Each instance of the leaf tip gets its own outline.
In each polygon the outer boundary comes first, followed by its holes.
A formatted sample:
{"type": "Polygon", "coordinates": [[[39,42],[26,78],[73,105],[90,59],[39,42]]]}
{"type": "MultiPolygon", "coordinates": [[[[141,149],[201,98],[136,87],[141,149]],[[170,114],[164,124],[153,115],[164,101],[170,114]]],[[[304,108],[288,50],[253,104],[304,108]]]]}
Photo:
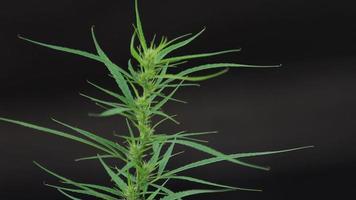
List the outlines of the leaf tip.
{"type": "Polygon", "coordinates": [[[33,160],[32,163],[38,167],[42,168],[42,167],[37,161],[33,160]]]}
{"type": "Polygon", "coordinates": [[[307,146],[300,148],[303,149],[315,148],[315,145],[309,145],[307,146]]]}
{"type": "Polygon", "coordinates": [[[95,30],[95,25],[91,25],[91,29],[90,27],[91,33],[93,38],[95,38],[95,32],[94,28],[95,30]]]}
{"type": "Polygon", "coordinates": [[[50,117],[51,120],[55,122],[59,121],[54,118],[54,117],[50,117]]]}

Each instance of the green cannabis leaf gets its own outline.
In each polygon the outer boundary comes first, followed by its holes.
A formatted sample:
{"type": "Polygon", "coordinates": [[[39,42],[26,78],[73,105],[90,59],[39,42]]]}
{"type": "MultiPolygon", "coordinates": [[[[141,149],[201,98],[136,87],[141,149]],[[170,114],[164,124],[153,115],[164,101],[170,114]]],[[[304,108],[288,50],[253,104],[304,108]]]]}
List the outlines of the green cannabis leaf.
{"type": "Polygon", "coordinates": [[[75,49],[40,42],[20,36],[19,38],[32,43],[52,49],[88,58],[102,63],[107,69],[119,88],[117,92],[111,91],[93,83],[89,82],[92,86],[107,95],[111,96],[114,100],[110,102],[86,95],[81,95],[102,107],[103,111],[91,116],[104,117],[121,116],[126,119],[129,135],[119,135],[125,139],[125,143],[121,144],[102,137],[96,134],[53,119],[57,123],[68,129],[69,132],[60,131],[26,122],[0,117],[0,121],[8,122],[72,140],[89,146],[97,150],[97,155],[77,159],[77,161],[90,160],[97,160],[102,166],[104,171],[112,182],[112,186],[106,186],[79,182],[62,176],[50,170],[35,162],[37,166],[60,180],[60,185],[45,184],[48,186],[54,188],[69,199],[78,200],[86,196],[107,200],[117,200],[121,199],[130,200],[180,200],[186,197],[199,194],[231,191],[235,190],[254,191],[261,191],[257,189],[245,188],[225,185],[180,174],[185,171],[215,163],[225,161],[251,168],[262,170],[269,170],[269,167],[261,166],[246,162],[243,158],[283,153],[313,147],[309,146],[284,150],[261,152],[229,154],[225,154],[208,146],[196,137],[214,132],[182,132],[171,134],[158,134],[156,130],[159,125],[167,120],[179,124],[174,115],[167,114],[162,109],[168,101],[185,102],[174,98],[174,94],[182,87],[195,86],[200,85],[192,82],[202,81],[219,76],[227,72],[229,68],[252,67],[279,67],[279,65],[273,66],[260,66],[230,63],[211,63],[194,66],[187,66],[182,70],[176,73],[171,73],[171,68],[177,68],[193,59],[202,58],[241,51],[238,49],[194,54],[190,55],[170,56],[171,53],[189,44],[203,33],[205,29],[195,34],[189,34],[170,40],[164,36],[157,42],[154,38],[148,43],[143,30],[139,13],[137,0],[135,0],[136,21],[130,44],[130,50],[132,57],[126,69],[113,63],[101,47],[96,37],[93,26],[91,29],[91,33],[96,52],[92,53],[75,49]],[[205,159],[186,164],[175,169],[167,169],[167,163],[182,152],[174,152],[176,145],[188,147],[210,155],[210,158],[205,159]],[[187,181],[215,188],[216,189],[194,189],[183,191],[174,191],[166,186],[167,182],[176,180],[187,181]],[[120,160],[123,166],[109,166],[107,159],[120,160]],[[194,75],[198,72],[208,72],[206,75],[194,75]],[[159,117],[159,121],[153,120],[153,117],[159,117]],[[218,70],[217,72],[209,72],[213,69],[218,70]]]}

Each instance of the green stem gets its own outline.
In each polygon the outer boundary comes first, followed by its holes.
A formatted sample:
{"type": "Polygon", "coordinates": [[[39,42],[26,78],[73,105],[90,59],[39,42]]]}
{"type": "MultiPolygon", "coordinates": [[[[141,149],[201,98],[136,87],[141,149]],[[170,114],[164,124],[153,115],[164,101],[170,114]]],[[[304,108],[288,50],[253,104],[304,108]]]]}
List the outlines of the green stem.
{"type": "MultiPolygon", "coordinates": [[[[142,89],[142,95],[136,97],[136,106],[135,115],[137,127],[139,134],[138,140],[132,144],[130,144],[131,155],[130,156],[131,161],[134,163],[135,172],[135,176],[136,181],[133,186],[135,193],[127,196],[127,200],[144,200],[145,196],[139,194],[143,194],[146,188],[151,171],[148,169],[146,169],[145,160],[145,153],[153,148],[150,142],[154,133],[151,123],[151,115],[150,110],[152,102],[151,102],[150,98],[153,93],[152,87],[152,74],[152,70],[142,71],[142,76],[143,78],[139,85],[142,89]]],[[[143,67],[144,70],[148,68],[143,67]]]]}

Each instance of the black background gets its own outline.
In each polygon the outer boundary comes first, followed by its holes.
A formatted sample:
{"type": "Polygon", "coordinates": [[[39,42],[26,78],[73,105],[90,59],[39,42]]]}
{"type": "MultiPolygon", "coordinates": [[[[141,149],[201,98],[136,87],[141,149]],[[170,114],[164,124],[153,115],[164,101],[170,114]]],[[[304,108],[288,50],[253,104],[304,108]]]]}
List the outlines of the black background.
{"type": "MultiPolygon", "coordinates": [[[[172,103],[167,106],[166,111],[179,114],[178,118],[182,123],[180,127],[170,123],[163,125],[161,131],[174,131],[182,129],[193,131],[219,130],[219,134],[206,137],[212,146],[227,153],[280,149],[313,144],[316,148],[297,152],[252,159],[256,163],[273,167],[270,172],[252,170],[226,163],[209,166],[190,172],[198,177],[238,186],[263,188],[263,193],[239,192],[203,196],[191,199],[289,199],[338,199],[353,198],[354,191],[353,180],[356,159],[355,144],[355,90],[356,40],[355,5],[352,1],[252,0],[247,1],[225,0],[215,1],[195,0],[166,1],[162,0],[145,0],[141,4],[144,28],[149,38],[155,33],[171,38],[190,32],[197,32],[206,25],[207,31],[190,46],[185,48],[183,53],[203,52],[242,47],[243,52],[199,61],[204,62],[232,62],[269,65],[283,63],[283,68],[267,69],[232,69],[227,75],[205,82],[198,88],[188,88],[180,91],[178,97],[191,102],[187,105],[172,103]]],[[[96,25],[97,36],[103,47],[117,64],[124,66],[129,58],[129,41],[134,18],[132,1],[100,1],[96,0],[76,1],[13,0],[2,1],[0,9],[0,42],[1,46],[0,89],[0,115],[56,128],[61,128],[51,122],[50,116],[111,138],[112,132],[126,134],[122,118],[98,119],[87,117],[87,112],[96,112],[100,109],[78,95],[78,91],[92,95],[101,95],[86,84],[86,79],[114,88],[114,84],[106,75],[105,67],[98,63],[84,58],[57,52],[21,41],[15,35],[20,34],[38,40],[94,52],[89,30],[91,25],[96,25]]],[[[54,190],[45,187],[42,183],[57,183],[55,179],[33,165],[31,160],[36,160],[63,175],[83,181],[108,183],[108,179],[97,162],[93,161],[79,163],[73,162],[74,158],[95,154],[92,149],[67,140],[8,124],[0,123],[0,197],[5,200],[28,199],[66,199],[54,190]]],[[[170,167],[207,156],[188,150],[184,156],[178,157],[171,163],[170,167]]],[[[172,187],[178,190],[197,186],[183,183],[172,183],[172,187]]]]}

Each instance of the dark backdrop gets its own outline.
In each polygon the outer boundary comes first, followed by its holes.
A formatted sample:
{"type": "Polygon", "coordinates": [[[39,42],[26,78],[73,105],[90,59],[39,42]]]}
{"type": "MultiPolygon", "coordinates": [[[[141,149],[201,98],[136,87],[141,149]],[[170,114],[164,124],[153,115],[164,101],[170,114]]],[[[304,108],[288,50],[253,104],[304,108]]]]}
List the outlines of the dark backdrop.
{"type": "MultiPolygon", "coordinates": [[[[253,159],[258,164],[272,166],[272,172],[263,172],[227,164],[219,164],[192,171],[196,176],[238,186],[264,188],[263,193],[237,192],[198,197],[208,199],[289,199],[344,199],[354,192],[353,179],[355,164],[355,108],[356,39],[355,6],[352,1],[252,0],[245,1],[227,0],[214,1],[200,0],[182,0],[178,1],[146,0],[141,5],[144,27],[150,37],[155,33],[172,38],[188,32],[197,32],[205,25],[208,30],[189,47],[184,49],[186,53],[242,47],[243,52],[200,61],[205,62],[226,61],[253,64],[284,64],[280,69],[232,69],[227,75],[203,83],[203,87],[180,90],[178,96],[191,102],[185,105],[170,103],[166,111],[179,114],[182,129],[194,131],[219,130],[219,134],[203,138],[210,140],[210,145],[228,153],[279,149],[314,144],[316,148],[302,151],[253,159]]],[[[99,131],[110,138],[113,130],[119,133],[125,133],[122,118],[96,119],[87,117],[87,113],[100,110],[96,106],[79,96],[78,92],[94,95],[100,95],[85,83],[87,79],[111,87],[115,86],[106,75],[106,70],[101,64],[82,58],[57,52],[21,41],[15,36],[19,33],[34,39],[90,51],[94,51],[89,31],[91,25],[96,25],[97,35],[103,47],[115,62],[124,67],[129,57],[128,46],[134,18],[132,1],[107,1],[89,0],[83,1],[3,0],[0,9],[1,58],[0,77],[0,116],[4,116],[38,123],[42,125],[60,128],[51,122],[50,116],[90,130],[99,131]]],[[[33,165],[33,159],[66,176],[89,182],[107,182],[107,178],[97,161],[74,163],[73,158],[94,154],[91,149],[73,142],[0,122],[0,197],[5,200],[28,199],[66,199],[53,190],[42,185],[43,181],[56,184],[55,179],[33,165]]],[[[171,166],[206,156],[189,150],[185,155],[172,162],[171,166]]],[[[168,122],[161,130],[175,131],[180,128],[168,122]]],[[[178,190],[196,185],[176,183],[171,185],[178,190]]]]}

